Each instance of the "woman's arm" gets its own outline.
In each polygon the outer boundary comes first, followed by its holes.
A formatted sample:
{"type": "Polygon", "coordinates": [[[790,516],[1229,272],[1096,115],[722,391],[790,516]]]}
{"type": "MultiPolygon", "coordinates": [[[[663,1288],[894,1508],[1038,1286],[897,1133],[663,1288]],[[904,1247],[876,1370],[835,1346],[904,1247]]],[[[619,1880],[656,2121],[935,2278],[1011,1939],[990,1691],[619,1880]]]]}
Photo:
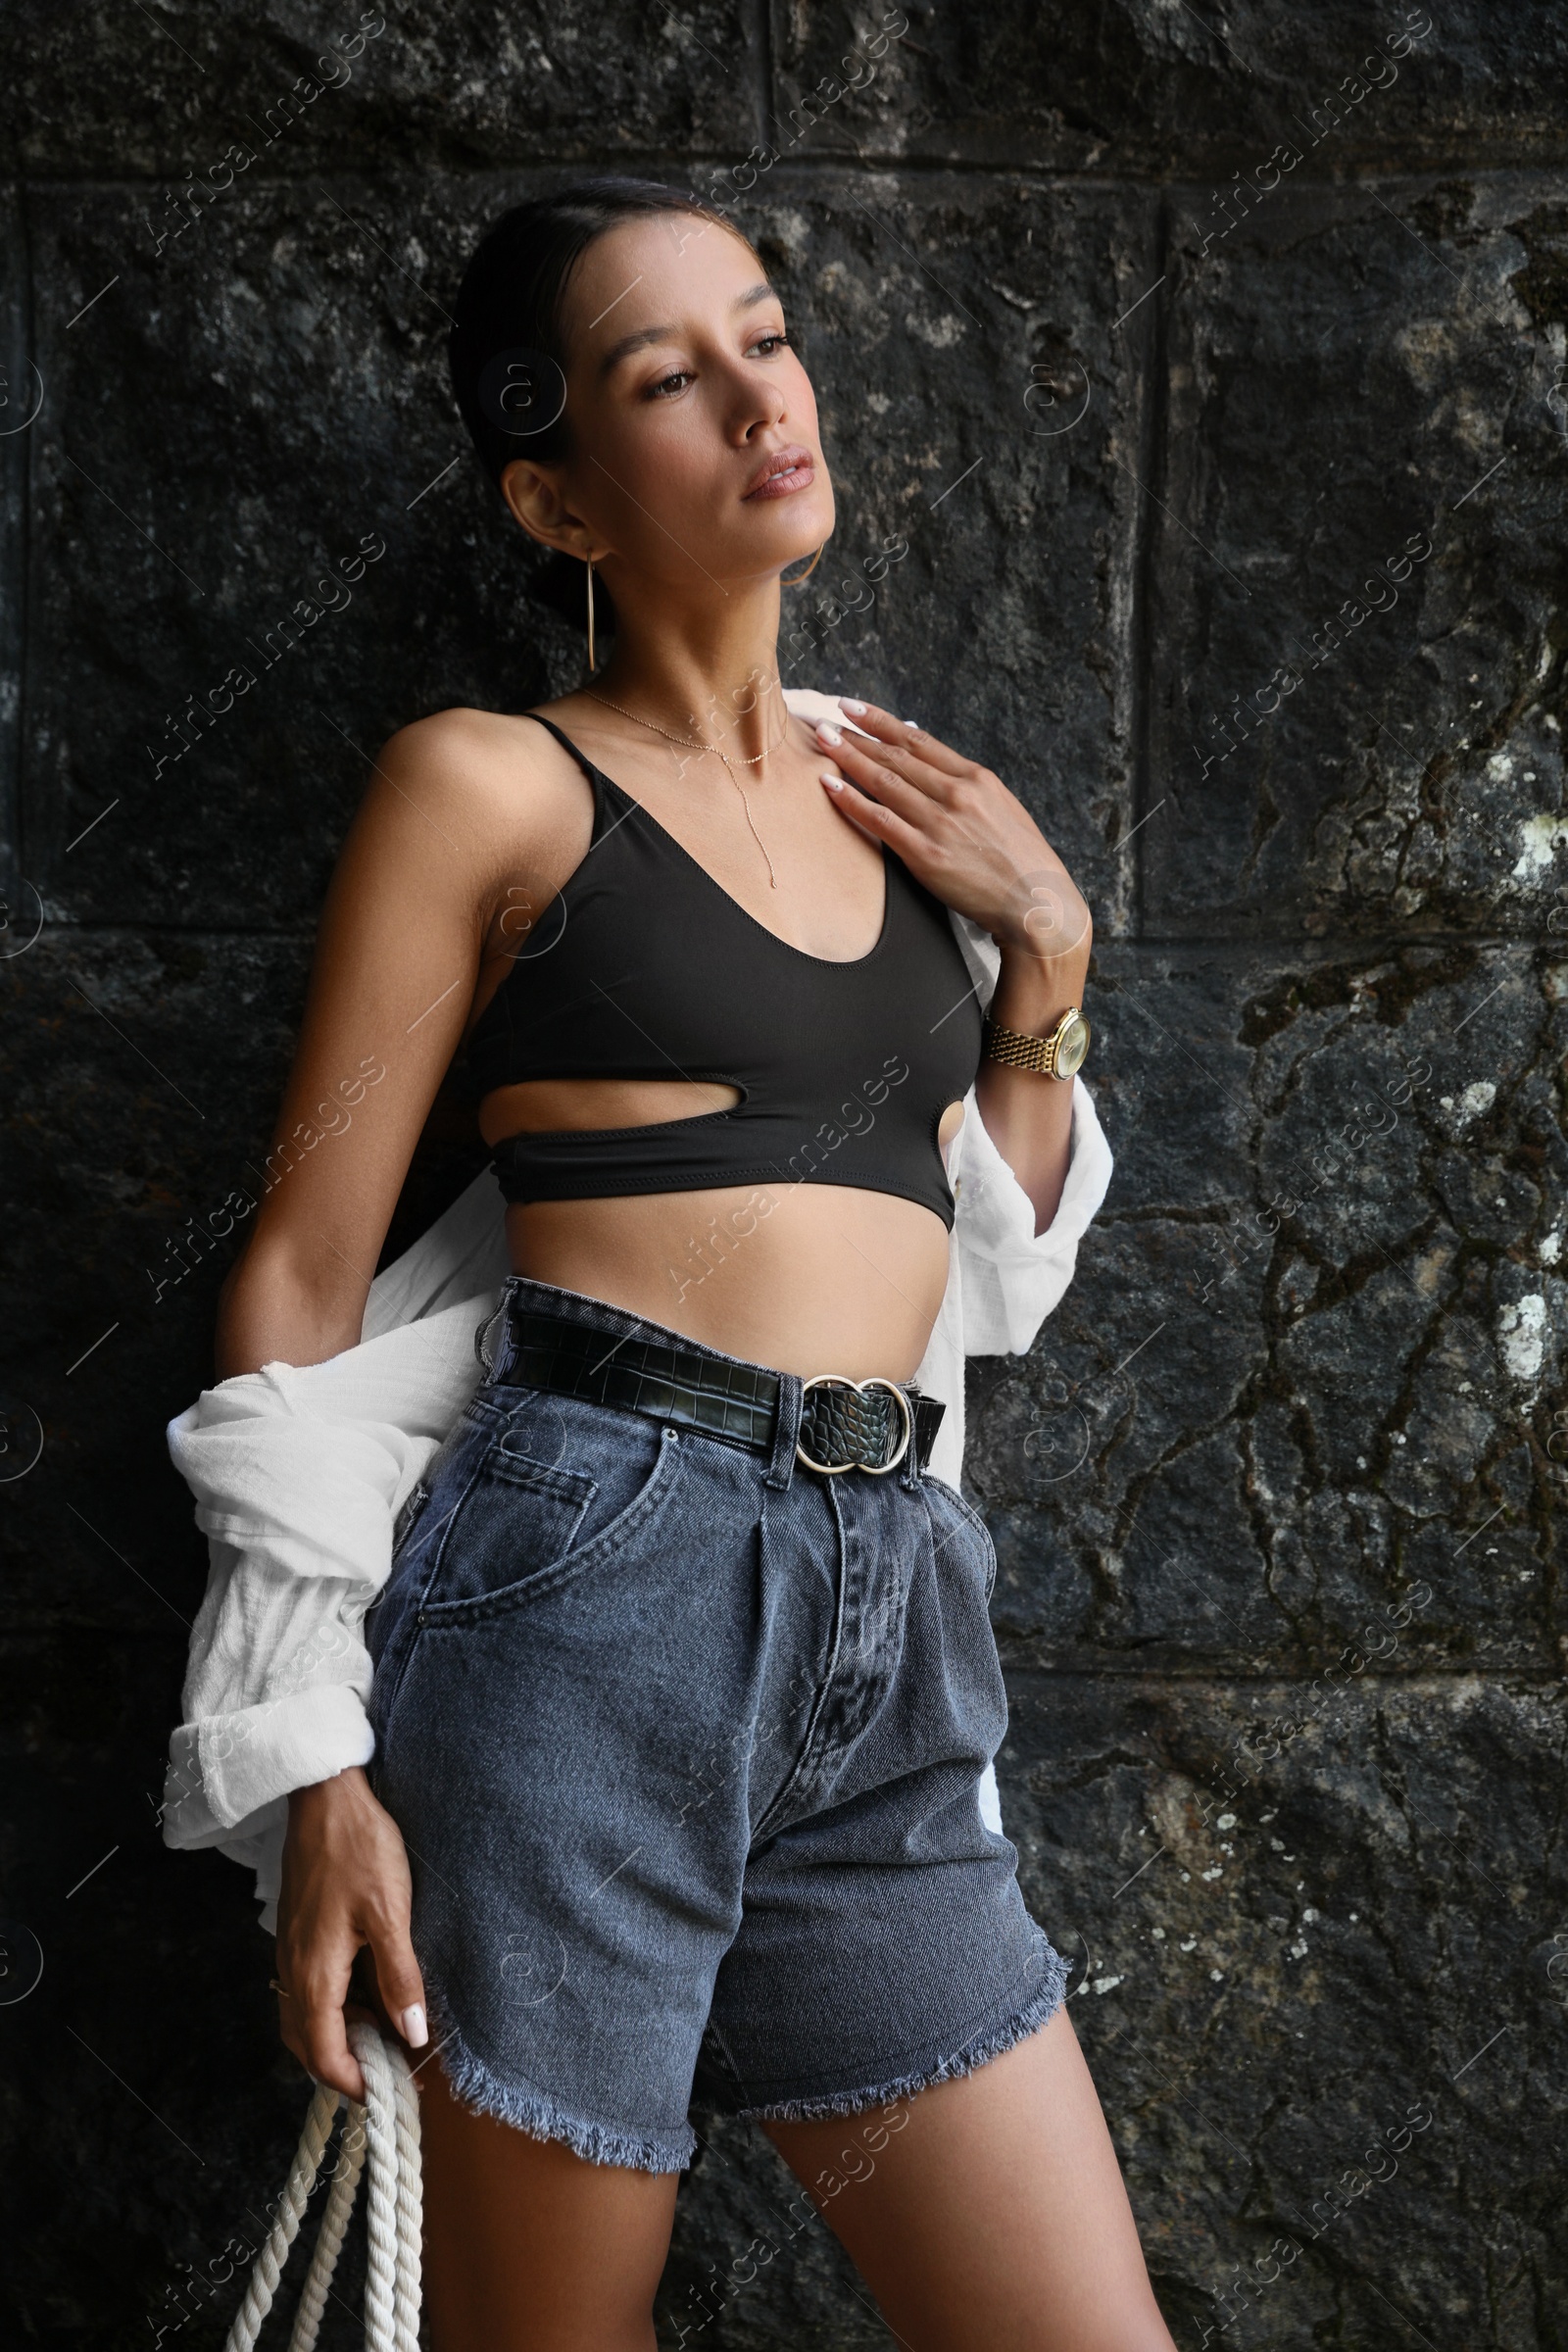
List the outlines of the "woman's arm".
{"type": "MultiPolygon", "coordinates": [[[[484,944],[509,857],[526,846],[531,797],[505,721],[459,710],[407,727],[386,746],[343,849],[323,906],[304,1022],[267,1171],[271,1181],[246,1250],[222,1289],[217,1348],[220,1381],[274,1361],[313,1366],[359,1344],[367,1295],[415,1146],[468,1017],[484,944]]],[[[281,2038],[313,2075],[361,2099],[365,2086],[346,2038],[344,2007],[356,1955],[368,1944],[381,2002],[410,2042],[426,2039],[423,1983],[410,1938],[411,1880],[402,1838],[358,1766],[291,1794],[278,1907],[276,1962],[281,2038]]]]}
{"type": "Polygon", "coordinates": [[[465,1027],[473,997],[495,855],[482,714],[456,711],[408,726],[385,747],[344,845],[323,906],[303,1024],[267,1168],[269,1184],[247,1246],[222,1287],[217,1331],[217,1371],[220,1381],[274,1360],[309,1366],[357,1344],[369,1284],[418,1136],[465,1027]]]}
{"type": "MultiPolygon", "coordinates": [[[[983,1060],[975,1084],[975,1102],[990,1135],[1034,1206],[1037,1236],[1053,1222],[1061,1200],[1070,1157],[1075,1078],[1059,1079],[999,1063],[989,1057],[983,1060]]],[[[1030,1035],[1047,1036],[1069,1007],[1082,1007],[1091,947],[1088,939],[1057,957],[1040,958],[1018,949],[1004,947],[998,983],[989,1009],[998,1022],[1030,1035]]]]}

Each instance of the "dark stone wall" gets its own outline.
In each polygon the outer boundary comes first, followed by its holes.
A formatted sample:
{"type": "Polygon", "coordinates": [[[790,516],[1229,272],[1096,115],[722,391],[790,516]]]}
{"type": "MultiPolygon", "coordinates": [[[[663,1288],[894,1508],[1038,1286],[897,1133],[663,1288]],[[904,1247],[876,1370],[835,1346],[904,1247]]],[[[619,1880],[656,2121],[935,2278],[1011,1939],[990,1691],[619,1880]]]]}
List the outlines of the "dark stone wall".
{"type": "MultiPolygon", "coordinates": [[[[316,911],[370,749],[400,722],[457,701],[518,708],[575,677],[581,640],[527,600],[528,558],[470,464],[443,383],[443,306],[475,227],[536,179],[589,161],[728,183],[787,298],[814,378],[843,514],[836,545],[792,611],[792,680],[871,693],[989,761],[1033,807],[1097,907],[1094,1083],[1119,1167],[1072,1291],[1029,1356],[974,1364],[969,1479],[1001,1554],[995,1612],[1014,1697],[1002,1790],[1031,1902],[1073,1963],[1073,2002],[1177,2342],[1544,2352],[1568,2344],[1561,2152],[1568,1921],[1561,1843],[1564,1629],[1552,1522],[1568,1462],[1564,1394],[1568,843],[1562,759],[1568,28],[1548,0],[1378,6],[915,0],[866,87],[828,100],[881,10],[750,0],[514,8],[395,0],[348,72],[289,121],[281,98],[361,22],[350,6],[149,4],[12,8],[0,289],[0,803],[6,858],[5,1544],[4,2099],[14,2171],[8,2343],[105,2347],[221,2343],[234,2294],[198,2291],[280,2182],[306,2102],[277,2043],[248,1880],[226,1861],[165,1852],[154,1812],[205,1555],[162,1431],[207,1380],[224,1200],[263,1153],[299,1013],[316,911]],[[330,561],[378,546],[348,605],[268,664],[268,633],[330,561]],[[895,531],[910,551],[858,614],[834,592],[895,531]],[[213,696],[238,664],[258,682],[221,712],[213,696]]],[[[782,2168],[752,2133],[707,2124],[664,2287],[662,2341],[828,2350],[890,2340],[825,2230],[800,2227],[782,2168]]],[[[322,2341],[353,2343],[352,2271],[322,2341]]]]}

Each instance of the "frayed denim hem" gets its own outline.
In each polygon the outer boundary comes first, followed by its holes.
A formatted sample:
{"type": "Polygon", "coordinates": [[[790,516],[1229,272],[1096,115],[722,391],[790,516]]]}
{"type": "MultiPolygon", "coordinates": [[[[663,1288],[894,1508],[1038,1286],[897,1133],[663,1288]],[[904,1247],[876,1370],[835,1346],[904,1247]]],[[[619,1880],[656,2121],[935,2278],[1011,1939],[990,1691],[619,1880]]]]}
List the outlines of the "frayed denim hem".
{"type": "Polygon", "coordinates": [[[668,2133],[627,2132],[575,2116],[539,2092],[506,2082],[470,2049],[453,2020],[444,1996],[426,1976],[426,1989],[439,2058],[456,2098],[473,2112],[492,2117],[537,2139],[562,2142],[586,2162],[658,2174],[680,2172],[689,2167],[697,2144],[691,2128],[668,2133]]]}
{"type": "Polygon", "coordinates": [[[907,2097],[943,2082],[971,2074],[1016,2045],[1048,2022],[1064,2003],[1068,1965],[1044,1938],[1046,1974],[1036,1995],[1004,2023],[972,2040],[929,2070],[906,2074],[878,2084],[828,2095],[745,2106],[734,2111],[741,2120],[808,2121],[852,2114],[907,2097]]]}

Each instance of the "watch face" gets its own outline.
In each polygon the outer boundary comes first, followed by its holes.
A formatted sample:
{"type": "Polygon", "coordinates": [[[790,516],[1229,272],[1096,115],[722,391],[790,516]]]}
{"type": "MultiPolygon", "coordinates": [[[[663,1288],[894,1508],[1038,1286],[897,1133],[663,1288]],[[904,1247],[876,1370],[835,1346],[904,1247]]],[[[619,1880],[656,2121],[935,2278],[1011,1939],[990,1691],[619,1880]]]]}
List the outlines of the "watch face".
{"type": "Polygon", "coordinates": [[[1090,1025],[1081,1013],[1074,1016],[1063,1030],[1057,1044],[1054,1059],[1054,1074],[1063,1079],[1072,1077],[1084,1062],[1090,1041],[1090,1025]]]}

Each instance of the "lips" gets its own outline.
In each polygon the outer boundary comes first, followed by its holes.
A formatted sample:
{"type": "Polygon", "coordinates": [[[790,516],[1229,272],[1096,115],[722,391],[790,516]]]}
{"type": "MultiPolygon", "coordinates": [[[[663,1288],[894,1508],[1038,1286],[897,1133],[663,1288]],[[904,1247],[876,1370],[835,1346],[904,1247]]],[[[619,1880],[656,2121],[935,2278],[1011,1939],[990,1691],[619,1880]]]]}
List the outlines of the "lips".
{"type": "Polygon", "coordinates": [[[805,487],[814,478],[814,461],[809,450],[797,444],[787,446],[771,455],[753,479],[743,498],[748,500],[763,496],[783,496],[805,487]]]}

